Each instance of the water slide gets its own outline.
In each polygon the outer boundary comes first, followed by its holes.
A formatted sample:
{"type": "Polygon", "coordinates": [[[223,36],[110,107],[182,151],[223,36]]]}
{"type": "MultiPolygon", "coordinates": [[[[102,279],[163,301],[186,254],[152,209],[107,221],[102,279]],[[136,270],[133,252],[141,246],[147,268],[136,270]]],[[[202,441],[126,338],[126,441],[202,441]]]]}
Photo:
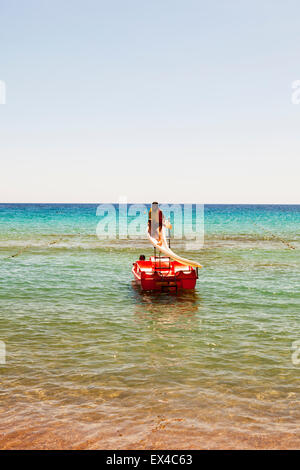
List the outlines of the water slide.
{"type": "Polygon", "coordinates": [[[158,245],[158,240],[157,240],[151,236],[148,231],[148,237],[153,246],[161,252],[168,257],[185,265],[195,267],[202,268],[202,265],[197,262],[189,260],[190,259],[183,258],[174,253],[169,247],[167,242],[166,233],[166,229],[163,225],[161,234],[162,238],[162,245],[158,245]]]}

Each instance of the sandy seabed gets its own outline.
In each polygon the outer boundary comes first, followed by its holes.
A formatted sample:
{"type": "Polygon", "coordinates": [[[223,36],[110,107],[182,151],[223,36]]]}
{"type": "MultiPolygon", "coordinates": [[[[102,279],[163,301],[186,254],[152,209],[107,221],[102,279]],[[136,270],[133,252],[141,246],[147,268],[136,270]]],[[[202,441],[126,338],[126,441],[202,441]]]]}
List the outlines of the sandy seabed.
{"type": "Polygon", "coordinates": [[[63,450],[72,449],[132,450],[193,449],[298,449],[300,445],[300,433],[290,432],[252,432],[234,431],[230,429],[219,429],[213,425],[211,429],[200,430],[197,426],[186,423],[184,418],[169,419],[163,416],[158,416],[144,423],[140,422],[135,426],[120,422],[117,426],[112,426],[107,423],[85,424],[71,424],[64,422],[59,423],[35,422],[18,423],[17,429],[5,430],[1,425],[0,438],[0,449],[38,449],[42,450],[53,449],[63,450]]]}

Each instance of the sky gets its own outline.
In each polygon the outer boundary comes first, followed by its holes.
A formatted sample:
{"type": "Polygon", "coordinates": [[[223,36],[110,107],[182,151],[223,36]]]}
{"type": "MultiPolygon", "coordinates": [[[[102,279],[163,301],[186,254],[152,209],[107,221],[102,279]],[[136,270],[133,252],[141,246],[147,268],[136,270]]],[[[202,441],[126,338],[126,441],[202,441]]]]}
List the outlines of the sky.
{"type": "Polygon", "coordinates": [[[300,104],[292,104],[293,82],[300,79],[300,5],[299,1],[187,0],[26,0],[0,0],[0,79],[6,84],[6,103],[0,105],[0,202],[117,202],[121,196],[131,202],[247,203],[300,204],[299,176],[300,172],[300,104]]]}

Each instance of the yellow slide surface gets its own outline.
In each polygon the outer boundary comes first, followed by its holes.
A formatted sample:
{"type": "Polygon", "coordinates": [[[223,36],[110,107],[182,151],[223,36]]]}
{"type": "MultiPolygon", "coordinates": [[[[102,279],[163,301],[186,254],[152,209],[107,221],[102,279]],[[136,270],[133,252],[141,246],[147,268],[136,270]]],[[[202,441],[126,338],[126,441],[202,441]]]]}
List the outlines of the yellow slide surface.
{"type": "Polygon", "coordinates": [[[152,237],[151,236],[148,231],[148,237],[153,246],[168,257],[185,265],[195,267],[202,268],[202,265],[197,262],[189,260],[190,259],[183,258],[177,255],[169,248],[166,237],[166,230],[164,226],[162,228],[162,246],[158,245],[158,240],[152,237]]]}

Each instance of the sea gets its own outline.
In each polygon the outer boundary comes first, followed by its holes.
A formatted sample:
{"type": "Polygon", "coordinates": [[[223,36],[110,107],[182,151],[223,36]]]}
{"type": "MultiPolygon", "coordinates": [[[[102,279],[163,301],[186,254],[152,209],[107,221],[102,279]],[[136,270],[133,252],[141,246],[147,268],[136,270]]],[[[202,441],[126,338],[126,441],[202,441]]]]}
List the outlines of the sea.
{"type": "MultiPolygon", "coordinates": [[[[151,256],[154,251],[140,227],[138,237],[100,237],[98,227],[105,214],[97,204],[0,204],[0,449],[291,449],[300,447],[300,205],[203,205],[203,244],[175,238],[171,241],[173,251],[184,257],[199,261],[202,265],[195,291],[161,292],[142,292],[132,279],[132,264],[140,255],[151,256]]],[[[120,207],[115,204],[114,208],[118,221],[120,207]]],[[[131,221],[135,218],[129,211],[124,215],[131,221]]]]}

